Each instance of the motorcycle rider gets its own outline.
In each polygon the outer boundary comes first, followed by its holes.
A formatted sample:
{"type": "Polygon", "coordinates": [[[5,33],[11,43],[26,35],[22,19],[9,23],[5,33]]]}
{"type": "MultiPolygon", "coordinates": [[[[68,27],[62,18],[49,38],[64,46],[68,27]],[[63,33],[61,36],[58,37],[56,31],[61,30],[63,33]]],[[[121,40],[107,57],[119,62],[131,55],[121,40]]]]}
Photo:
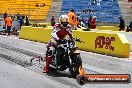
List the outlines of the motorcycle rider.
{"type": "Polygon", "coordinates": [[[51,47],[55,47],[52,49],[56,49],[54,48],[58,45],[58,41],[59,42],[66,37],[67,34],[71,39],[73,38],[71,26],[69,24],[69,17],[66,15],[61,15],[59,18],[59,23],[56,23],[53,29],[53,32],[51,34],[52,38],[51,39],[48,43],[46,55],[46,65],[43,70],[43,73],[47,73],[49,70],[49,66],[53,58],[52,55],[53,57],[53,51],[55,50],[50,50],[51,47]]]}

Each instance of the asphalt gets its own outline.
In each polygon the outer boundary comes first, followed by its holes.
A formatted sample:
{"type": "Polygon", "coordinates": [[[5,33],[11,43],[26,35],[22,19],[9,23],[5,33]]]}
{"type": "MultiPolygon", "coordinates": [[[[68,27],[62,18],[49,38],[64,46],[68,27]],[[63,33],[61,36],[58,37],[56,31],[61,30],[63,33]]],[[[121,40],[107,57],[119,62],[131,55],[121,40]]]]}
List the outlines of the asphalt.
{"type": "MultiPolygon", "coordinates": [[[[130,88],[132,87],[132,83],[126,84],[122,84],[120,83],[116,84],[108,83],[110,84],[100,83],[88,83],[82,86],[78,84],[74,78],[71,78],[68,70],[61,72],[56,71],[56,70],[51,68],[49,74],[46,74],[42,73],[45,63],[41,61],[42,62],[33,61],[31,64],[30,60],[35,57],[38,56],[44,57],[45,56],[46,48],[46,44],[42,43],[36,42],[20,39],[16,36],[10,36],[0,35],[0,88],[37,88],[35,87],[42,88],[68,88],[115,88],[130,88]]],[[[90,52],[81,51],[79,50],[80,51],[83,64],[83,68],[85,69],[88,74],[128,74],[132,75],[132,59],[125,58],[121,58],[104,55],[94,53],[90,52]]]]}

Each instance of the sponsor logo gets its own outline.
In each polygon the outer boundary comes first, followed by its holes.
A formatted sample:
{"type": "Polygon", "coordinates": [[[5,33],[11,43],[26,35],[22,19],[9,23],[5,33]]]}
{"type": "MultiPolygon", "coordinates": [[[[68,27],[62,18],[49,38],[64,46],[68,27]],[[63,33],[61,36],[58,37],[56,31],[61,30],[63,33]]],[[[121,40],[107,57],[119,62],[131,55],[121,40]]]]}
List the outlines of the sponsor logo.
{"type": "Polygon", "coordinates": [[[98,36],[95,41],[95,49],[99,48],[103,48],[108,49],[114,51],[115,48],[110,44],[115,41],[115,37],[110,37],[98,36]]]}
{"type": "Polygon", "coordinates": [[[81,85],[85,84],[86,83],[130,83],[131,82],[131,78],[129,74],[88,74],[84,75],[79,75],[76,80],[77,80],[77,82],[81,85]]]}

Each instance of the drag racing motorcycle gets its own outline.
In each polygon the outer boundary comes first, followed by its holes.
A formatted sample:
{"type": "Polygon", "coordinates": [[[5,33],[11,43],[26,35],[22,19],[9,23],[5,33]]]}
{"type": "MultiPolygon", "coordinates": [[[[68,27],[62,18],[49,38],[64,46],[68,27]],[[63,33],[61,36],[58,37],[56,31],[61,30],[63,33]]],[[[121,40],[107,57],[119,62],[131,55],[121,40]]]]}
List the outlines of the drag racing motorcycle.
{"type": "Polygon", "coordinates": [[[72,77],[77,77],[75,76],[79,75],[79,69],[82,68],[82,61],[80,56],[80,52],[77,51],[77,48],[75,42],[79,42],[82,43],[82,41],[78,38],[69,39],[71,38],[68,39],[64,39],[59,41],[58,44],[58,45],[54,51],[52,51],[54,47],[52,47],[49,49],[49,53],[51,50],[53,54],[52,54],[53,56],[52,57],[53,59],[50,65],[51,65],[57,69],[59,71],[63,71],[67,69],[68,67],[72,77]]]}

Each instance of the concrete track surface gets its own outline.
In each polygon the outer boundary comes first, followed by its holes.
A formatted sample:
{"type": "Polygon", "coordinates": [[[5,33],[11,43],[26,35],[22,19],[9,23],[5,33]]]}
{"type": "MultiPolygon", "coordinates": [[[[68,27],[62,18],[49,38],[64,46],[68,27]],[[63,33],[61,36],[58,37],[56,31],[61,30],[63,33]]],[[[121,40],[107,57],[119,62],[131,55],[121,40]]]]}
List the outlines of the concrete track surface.
{"type": "MultiPolygon", "coordinates": [[[[50,70],[49,74],[43,74],[42,72],[43,67],[45,64],[46,63],[42,62],[33,61],[33,63],[30,63],[30,61],[33,57],[38,56],[42,56],[43,58],[46,51],[46,44],[36,42],[20,39],[16,36],[8,36],[0,35],[0,88],[132,88],[132,82],[128,84],[122,84],[120,83],[116,84],[108,83],[110,84],[100,83],[88,83],[82,86],[77,83],[76,80],[76,79],[71,78],[69,73],[68,70],[61,72],[59,72],[53,69],[50,70]]],[[[89,52],[81,51],[81,57],[83,62],[83,66],[88,74],[128,74],[132,75],[132,59],[124,58],[120,58],[103,55],[89,52]]]]}

